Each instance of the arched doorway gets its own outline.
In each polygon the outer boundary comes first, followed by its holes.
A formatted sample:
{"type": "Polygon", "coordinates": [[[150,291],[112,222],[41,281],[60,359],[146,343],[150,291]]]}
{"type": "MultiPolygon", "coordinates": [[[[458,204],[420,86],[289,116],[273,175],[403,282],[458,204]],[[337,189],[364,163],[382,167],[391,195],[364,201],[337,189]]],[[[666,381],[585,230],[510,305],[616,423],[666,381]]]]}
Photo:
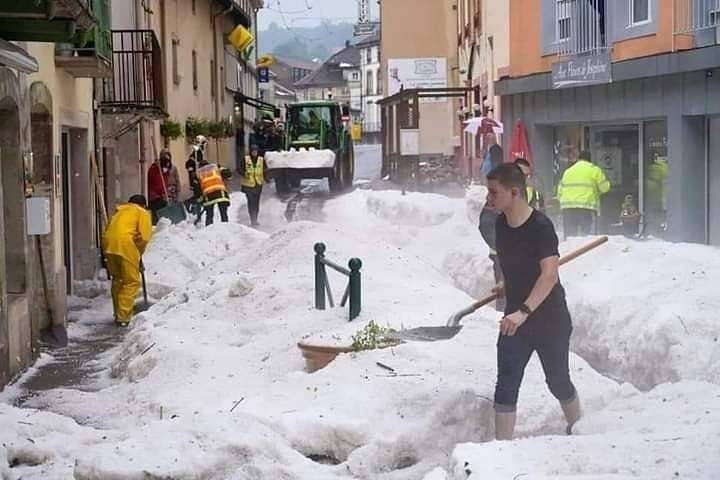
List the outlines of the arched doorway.
{"type": "Polygon", "coordinates": [[[43,260],[33,263],[34,276],[39,281],[34,281],[34,285],[42,285],[42,290],[38,291],[32,310],[33,325],[37,331],[52,328],[53,316],[60,320],[64,316],[57,312],[53,301],[55,297],[56,285],[57,258],[55,244],[57,238],[54,206],[56,196],[54,176],[55,167],[54,163],[52,101],[52,95],[43,82],[34,82],[30,87],[30,124],[33,159],[32,183],[34,188],[33,196],[46,197],[50,199],[50,209],[51,225],[50,234],[35,237],[32,247],[36,254],[36,258],[43,260]],[[54,311],[54,315],[49,314],[54,311]]]}
{"type": "Polygon", "coordinates": [[[9,361],[18,347],[15,343],[17,329],[15,324],[14,311],[17,298],[24,298],[27,288],[24,219],[24,169],[20,141],[20,118],[18,105],[13,98],[6,96],[0,100],[0,176],[1,189],[0,194],[0,243],[0,292],[2,307],[0,314],[0,385],[7,383],[12,373],[9,361]]]}

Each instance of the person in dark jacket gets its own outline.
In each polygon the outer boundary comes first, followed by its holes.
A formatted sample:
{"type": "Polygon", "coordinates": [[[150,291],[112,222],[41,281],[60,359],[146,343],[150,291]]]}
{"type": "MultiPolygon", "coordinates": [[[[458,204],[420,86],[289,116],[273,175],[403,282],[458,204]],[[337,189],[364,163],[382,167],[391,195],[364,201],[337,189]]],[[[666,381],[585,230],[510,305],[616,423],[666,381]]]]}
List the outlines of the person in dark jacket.
{"type": "Polygon", "coordinates": [[[149,206],[152,216],[152,224],[156,225],[158,221],[157,211],[168,206],[168,197],[167,184],[170,178],[169,173],[164,173],[160,164],[160,159],[156,159],[147,171],[148,194],[149,206]]]}

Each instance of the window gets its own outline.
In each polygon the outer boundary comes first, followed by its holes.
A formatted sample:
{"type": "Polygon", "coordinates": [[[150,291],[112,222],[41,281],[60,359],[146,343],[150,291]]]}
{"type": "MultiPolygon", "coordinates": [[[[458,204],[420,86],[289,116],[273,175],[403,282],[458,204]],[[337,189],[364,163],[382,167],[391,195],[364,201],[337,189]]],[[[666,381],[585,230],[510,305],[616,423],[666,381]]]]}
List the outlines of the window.
{"type": "Polygon", "coordinates": [[[178,51],[179,39],[172,39],[172,59],[173,79],[173,83],[179,86],[181,78],[179,72],[178,51]]]}
{"type": "Polygon", "coordinates": [[[368,70],[366,73],[366,93],[368,96],[374,94],[373,83],[374,77],[373,72],[368,70]]]}
{"type": "Polygon", "coordinates": [[[650,19],[650,9],[649,0],[632,0],[630,3],[630,23],[633,24],[648,22],[650,19]]]}
{"type": "Polygon", "coordinates": [[[556,31],[556,41],[559,42],[570,39],[571,35],[571,26],[572,0],[557,0],[556,9],[556,16],[557,20],[556,31]]]}
{"type": "Polygon", "coordinates": [[[215,64],[214,60],[210,60],[210,79],[211,83],[210,94],[212,99],[214,99],[216,95],[216,81],[215,68],[215,64]]]}
{"type": "Polygon", "coordinates": [[[711,27],[720,26],[720,0],[711,0],[709,8],[709,23],[711,27]]]}
{"type": "Polygon", "coordinates": [[[198,80],[197,59],[197,52],[194,50],[192,50],[192,72],[193,84],[193,88],[197,93],[198,87],[198,80]]]}
{"type": "Polygon", "coordinates": [[[381,79],[381,75],[380,70],[376,70],[376,83],[377,93],[378,95],[382,95],[383,93],[381,79]]]}
{"type": "Polygon", "coordinates": [[[360,79],[360,75],[359,72],[352,72],[351,77],[352,80],[354,81],[358,81],[360,79]]]}
{"type": "Polygon", "coordinates": [[[372,53],[372,49],[370,46],[366,51],[366,61],[368,64],[372,63],[372,59],[373,57],[372,53]]]}

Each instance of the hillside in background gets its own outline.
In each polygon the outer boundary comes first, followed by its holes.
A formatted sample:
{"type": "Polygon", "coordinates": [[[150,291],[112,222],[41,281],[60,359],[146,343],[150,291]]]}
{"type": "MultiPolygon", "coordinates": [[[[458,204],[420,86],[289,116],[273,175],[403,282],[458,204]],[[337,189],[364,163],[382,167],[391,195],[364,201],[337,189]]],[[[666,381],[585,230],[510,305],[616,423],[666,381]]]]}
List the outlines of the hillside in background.
{"type": "Polygon", "coordinates": [[[346,40],[353,40],[353,25],[349,23],[325,23],[312,27],[301,27],[288,29],[273,22],[268,28],[259,33],[259,54],[271,53],[281,56],[311,61],[316,58],[324,61],[333,53],[345,46],[346,40]]]}

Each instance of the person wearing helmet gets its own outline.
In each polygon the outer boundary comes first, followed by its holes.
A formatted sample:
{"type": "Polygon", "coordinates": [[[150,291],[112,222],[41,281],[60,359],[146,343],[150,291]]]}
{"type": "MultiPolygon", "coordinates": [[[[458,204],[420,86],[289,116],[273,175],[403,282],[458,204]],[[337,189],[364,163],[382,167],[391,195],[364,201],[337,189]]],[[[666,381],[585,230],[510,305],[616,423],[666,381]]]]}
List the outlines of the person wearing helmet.
{"type": "Polygon", "coordinates": [[[207,227],[214,223],[214,208],[216,204],[220,213],[221,221],[226,224],[229,221],[228,216],[228,210],[230,203],[230,197],[225,182],[230,176],[230,171],[215,164],[210,164],[204,155],[199,155],[199,167],[197,170],[197,175],[200,189],[202,193],[203,203],[206,218],[205,222],[207,227]]]}

